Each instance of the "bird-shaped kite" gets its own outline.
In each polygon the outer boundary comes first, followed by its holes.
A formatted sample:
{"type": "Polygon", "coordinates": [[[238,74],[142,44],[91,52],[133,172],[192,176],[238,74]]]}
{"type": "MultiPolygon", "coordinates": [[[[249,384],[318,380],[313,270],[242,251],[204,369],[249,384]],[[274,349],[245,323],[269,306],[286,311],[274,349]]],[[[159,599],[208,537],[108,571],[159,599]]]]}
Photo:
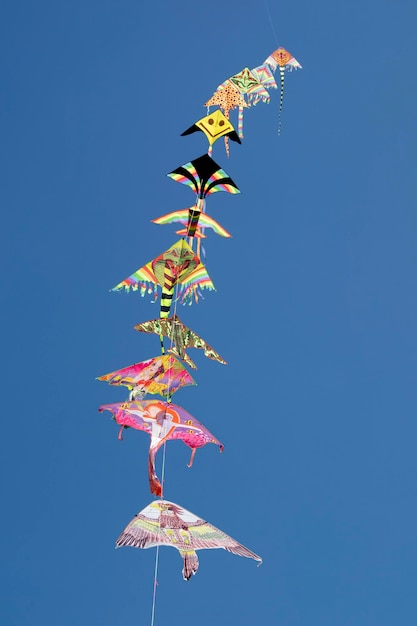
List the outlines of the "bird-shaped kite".
{"type": "Polygon", "coordinates": [[[122,440],[122,432],[124,427],[131,427],[137,430],[141,430],[150,433],[151,439],[148,461],[148,473],[151,492],[156,495],[162,495],[162,486],[156,474],[155,467],[155,457],[158,450],[167,440],[181,439],[192,451],[189,467],[191,467],[197,449],[209,443],[218,444],[221,453],[224,445],[216,438],[199,422],[183,408],[177,405],[157,400],[135,401],[102,405],[99,409],[100,413],[106,410],[111,412],[115,420],[121,427],[118,438],[122,440]]]}
{"type": "Polygon", "coordinates": [[[134,400],[141,399],[147,394],[158,394],[163,396],[170,400],[173,394],[182,386],[192,385],[196,384],[194,380],[178,359],[171,355],[161,355],[132,365],[115,371],[97,378],[100,381],[107,382],[111,385],[120,385],[128,387],[131,391],[129,399],[134,400]]]}
{"type": "Polygon", "coordinates": [[[268,65],[274,73],[279,66],[281,84],[280,97],[279,113],[278,134],[280,134],[281,122],[281,114],[283,105],[284,89],[284,80],[285,70],[291,71],[294,69],[301,69],[301,65],[288,51],[281,47],[273,52],[265,61],[264,64],[268,65]]]}
{"type": "Polygon", "coordinates": [[[158,285],[162,287],[160,317],[168,317],[174,293],[174,288],[178,285],[181,302],[192,303],[193,299],[197,302],[202,289],[214,290],[214,286],[204,266],[189,245],[184,239],[180,239],[166,251],[151,261],[114,287],[111,291],[118,291],[124,288],[129,291],[131,287],[134,291],[139,288],[142,296],[151,291],[150,285],[154,285],[153,293],[156,300],[158,285]]]}
{"type": "Polygon", "coordinates": [[[176,314],[166,319],[160,318],[143,322],[135,326],[134,329],[140,332],[152,333],[168,337],[171,341],[171,345],[168,352],[177,356],[193,369],[196,369],[196,365],[191,359],[186,352],[186,348],[199,348],[204,350],[204,354],[209,358],[223,364],[228,364],[208,343],[192,330],[184,325],[176,314]]]}
{"type": "Polygon", "coordinates": [[[149,548],[161,545],[172,546],[178,550],[183,560],[183,579],[188,580],[198,571],[199,563],[196,551],[200,549],[210,549],[221,548],[237,555],[253,559],[262,564],[262,558],[223,532],[197,516],[176,504],[165,500],[156,500],[139,512],[129,523],[116,541],[116,547],[129,546],[140,548],[149,548]]]}
{"type": "Polygon", "coordinates": [[[230,238],[231,234],[226,230],[216,221],[205,212],[204,209],[200,210],[205,200],[200,200],[201,204],[185,209],[177,210],[154,219],[150,221],[156,224],[169,224],[178,222],[186,227],[175,232],[178,234],[196,237],[205,238],[204,229],[211,228],[217,234],[223,237],[230,238]]]}

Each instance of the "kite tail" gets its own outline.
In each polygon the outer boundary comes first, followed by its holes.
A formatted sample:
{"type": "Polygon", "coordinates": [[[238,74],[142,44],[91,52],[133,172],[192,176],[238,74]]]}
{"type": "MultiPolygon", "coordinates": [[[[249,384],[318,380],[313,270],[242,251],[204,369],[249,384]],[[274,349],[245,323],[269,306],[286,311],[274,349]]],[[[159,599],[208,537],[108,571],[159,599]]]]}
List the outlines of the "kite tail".
{"type": "Polygon", "coordinates": [[[225,149],[227,157],[231,156],[230,155],[229,143],[229,139],[226,135],[224,138],[225,149]]]}
{"type": "Polygon", "coordinates": [[[192,451],[190,461],[188,465],[186,465],[190,468],[192,467],[196,451],[196,448],[192,448],[192,451]]]}
{"type": "Polygon", "coordinates": [[[208,154],[211,158],[212,154],[212,150],[213,148],[212,144],[210,144],[208,150],[208,154]]]}
{"type": "Polygon", "coordinates": [[[195,235],[201,211],[199,210],[197,206],[196,206],[189,209],[189,213],[187,229],[187,235],[190,237],[194,237],[195,235]]]}
{"type": "Polygon", "coordinates": [[[243,138],[243,107],[241,106],[239,106],[238,113],[238,134],[240,138],[243,138]]]}
{"type": "Polygon", "coordinates": [[[280,79],[281,81],[280,96],[279,112],[278,117],[278,135],[280,135],[281,129],[281,117],[283,105],[284,91],[284,81],[285,69],[282,67],[280,67],[280,79]]]}
{"type": "Polygon", "coordinates": [[[174,286],[170,286],[168,287],[166,283],[162,290],[161,299],[160,314],[160,318],[165,318],[169,317],[169,314],[174,293],[174,286]]]}
{"type": "MultiPolygon", "coordinates": [[[[174,292],[174,288],[167,289],[165,284],[161,295],[160,318],[167,318],[169,315],[172,300],[174,292]]],[[[165,354],[164,339],[163,333],[158,336],[160,337],[161,353],[163,355],[165,354]]]]}
{"type": "Polygon", "coordinates": [[[156,450],[150,450],[148,460],[148,474],[151,493],[155,494],[157,496],[162,496],[162,486],[156,474],[155,467],[155,456],[156,450]]]}
{"type": "Polygon", "coordinates": [[[197,570],[198,570],[199,564],[197,553],[193,550],[179,550],[180,554],[183,559],[184,563],[183,569],[182,571],[184,580],[189,580],[192,575],[196,574],[197,570]]]}

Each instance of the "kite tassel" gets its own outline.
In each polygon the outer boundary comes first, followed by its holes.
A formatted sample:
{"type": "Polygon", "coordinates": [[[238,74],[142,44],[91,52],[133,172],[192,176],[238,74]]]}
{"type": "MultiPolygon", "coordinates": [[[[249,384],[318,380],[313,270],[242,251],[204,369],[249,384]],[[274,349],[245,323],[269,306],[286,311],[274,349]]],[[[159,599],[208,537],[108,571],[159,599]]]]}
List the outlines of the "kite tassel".
{"type": "Polygon", "coordinates": [[[123,436],[122,434],[125,426],[123,424],[120,428],[118,435],[118,439],[119,441],[123,441],[123,436]]]}
{"type": "Polygon", "coordinates": [[[241,106],[239,106],[238,115],[238,134],[240,138],[243,138],[243,107],[241,106]]]}
{"type": "Polygon", "coordinates": [[[157,496],[162,496],[162,486],[156,474],[153,459],[150,454],[148,458],[148,474],[151,494],[152,493],[157,496]]]}
{"type": "Polygon", "coordinates": [[[196,451],[196,448],[193,448],[192,451],[190,461],[187,467],[191,468],[193,464],[194,459],[196,451]]]}
{"type": "Polygon", "coordinates": [[[187,550],[179,550],[180,554],[183,559],[183,563],[184,563],[182,572],[184,580],[189,580],[197,571],[199,566],[199,562],[197,554],[194,550],[185,551],[187,550]]]}

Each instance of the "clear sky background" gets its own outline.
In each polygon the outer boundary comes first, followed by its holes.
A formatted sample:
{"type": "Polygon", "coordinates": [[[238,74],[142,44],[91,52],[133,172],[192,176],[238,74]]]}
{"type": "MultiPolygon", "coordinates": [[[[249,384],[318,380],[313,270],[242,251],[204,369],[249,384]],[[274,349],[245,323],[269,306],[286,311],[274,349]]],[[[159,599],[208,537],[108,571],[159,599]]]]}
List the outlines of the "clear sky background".
{"type": "Polygon", "coordinates": [[[230,241],[211,234],[206,241],[206,265],[217,289],[197,305],[179,310],[180,317],[229,360],[226,368],[195,352],[197,387],[182,389],[174,398],[226,444],[222,456],[213,445],[198,451],[193,469],[186,468],[190,451],[179,441],[167,446],[165,496],[214,524],[265,558],[262,566],[220,550],[200,551],[200,571],[188,584],[182,580],[179,553],[161,548],[155,624],[326,626],[412,625],[417,623],[416,384],[417,227],[416,210],[416,3],[412,0],[268,2],[274,33],[263,1],[155,2],[96,0],[13,1],[2,5],[0,46],[2,71],[1,126],[1,321],[3,422],[0,459],[2,480],[0,622],[6,626],[150,623],[155,550],[114,549],[115,539],[134,514],[151,502],[146,469],[149,437],[131,429],[120,444],[115,423],[97,406],[125,399],[124,391],[95,381],[96,376],[158,354],[159,338],[135,333],[134,324],[158,316],[159,306],[136,294],[109,293],[110,288],[177,240],[173,227],[150,224],[151,218],[192,204],[193,192],[165,177],[170,170],[204,153],[208,146],[202,133],[180,138],[180,133],[205,114],[204,104],[218,84],[244,67],[258,65],[281,44],[301,62],[303,70],[287,74],[281,136],[277,137],[278,96],[245,112],[243,145],[232,144],[229,160],[219,140],[212,155],[241,188],[241,195],[216,194],[208,199],[207,211],[234,235],[230,241]]]}

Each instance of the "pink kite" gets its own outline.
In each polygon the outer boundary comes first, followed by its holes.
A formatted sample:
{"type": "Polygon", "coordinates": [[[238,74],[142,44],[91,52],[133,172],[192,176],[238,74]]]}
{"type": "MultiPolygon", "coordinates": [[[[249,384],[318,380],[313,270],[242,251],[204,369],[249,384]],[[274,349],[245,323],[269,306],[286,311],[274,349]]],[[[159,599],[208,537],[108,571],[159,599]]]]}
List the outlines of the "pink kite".
{"type": "Polygon", "coordinates": [[[162,486],[156,474],[155,467],[155,457],[158,450],[166,441],[179,439],[192,449],[191,459],[188,467],[192,466],[196,449],[210,443],[218,444],[221,453],[224,445],[216,438],[200,423],[184,409],[177,405],[157,400],[135,401],[102,405],[99,409],[100,413],[106,410],[111,412],[115,420],[121,427],[119,433],[119,439],[122,439],[122,432],[125,427],[129,427],[147,432],[151,437],[148,462],[148,472],[151,492],[157,495],[162,496],[162,486]]]}

